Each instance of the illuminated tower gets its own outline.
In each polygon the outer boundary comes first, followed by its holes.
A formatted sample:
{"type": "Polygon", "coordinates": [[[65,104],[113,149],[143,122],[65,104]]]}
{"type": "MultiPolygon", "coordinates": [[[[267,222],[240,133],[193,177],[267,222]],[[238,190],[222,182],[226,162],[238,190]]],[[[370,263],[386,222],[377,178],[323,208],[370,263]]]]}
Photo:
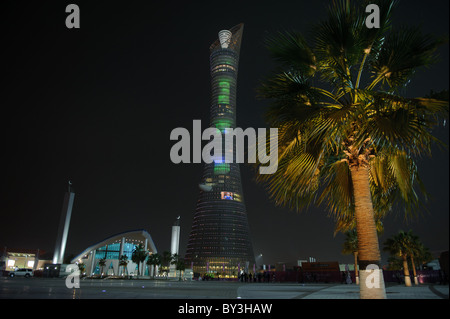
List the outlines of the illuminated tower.
{"type": "Polygon", "coordinates": [[[171,253],[172,255],[177,254],[178,256],[179,250],[180,230],[180,216],[178,216],[175,222],[172,227],[171,247],[171,253]]]}
{"type": "Polygon", "coordinates": [[[64,259],[65,250],[66,246],[69,229],[72,210],[75,194],[72,187],[72,184],[69,180],[68,186],[68,190],[65,194],[63,204],[58,231],[54,254],[53,259],[53,264],[62,264],[64,259]]]}
{"type": "MultiPolygon", "coordinates": [[[[225,163],[225,154],[232,151],[235,158],[235,149],[226,150],[224,140],[222,140],[222,158],[215,158],[213,163],[205,165],[196,210],[188,243],[185,259],[187,268],[192,266],[194,273],[219,273],[226,277],[235,277],[240,270],[246,270],[249,266],[253,267],[254,258],[241,182],[239,163],[225,163]]],[[[210,46],[210,63],[212,95],[210,113],[210,127],[214,127],[224,133],[225,128],[236,128],[236,94],[239,54],[243,28],[243,23],[228,30],[219,31],[219,38],[210,46]]]]}
{"type": "MultiPolygon", "coordinates": [[[[171,246],[170,254],[174,255],[178,255],[179,253],[180,230],[180,216],[178,216],[175,222],[172,227],[171,246]]],[[[176,277],[177,275],[176,270],[176,266],[175,264],[171,264],[169,268],[169,277],[176,277]]]]}

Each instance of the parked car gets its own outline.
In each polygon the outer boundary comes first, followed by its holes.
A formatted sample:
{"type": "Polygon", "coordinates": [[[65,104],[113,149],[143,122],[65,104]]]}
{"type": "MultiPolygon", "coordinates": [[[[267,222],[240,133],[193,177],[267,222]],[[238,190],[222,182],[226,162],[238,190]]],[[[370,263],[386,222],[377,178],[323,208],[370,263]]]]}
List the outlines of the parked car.
{"type": "Polygon", "coordinates": [[[10,271],[9,276],[12,277],[16,277],[14,276],[20,277],[24,277],[28,278],[32,276],[33,276],[33,271],[32,269],[20,268],[13,271],[10,271]]]}

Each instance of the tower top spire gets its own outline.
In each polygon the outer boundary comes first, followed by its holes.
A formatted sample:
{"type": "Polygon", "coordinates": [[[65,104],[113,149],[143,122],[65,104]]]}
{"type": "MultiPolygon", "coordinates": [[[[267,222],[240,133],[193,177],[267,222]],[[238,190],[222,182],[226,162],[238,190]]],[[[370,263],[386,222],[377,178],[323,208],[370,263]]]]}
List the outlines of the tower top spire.
{"type": "Polygon", "coordinates": [[[219,33],[219,37],[210,47],[211,52],[222,49],[231,49],[239,53],[241,43],[244,24],[241,23],[228,30],[221,30],[219,33]]]}

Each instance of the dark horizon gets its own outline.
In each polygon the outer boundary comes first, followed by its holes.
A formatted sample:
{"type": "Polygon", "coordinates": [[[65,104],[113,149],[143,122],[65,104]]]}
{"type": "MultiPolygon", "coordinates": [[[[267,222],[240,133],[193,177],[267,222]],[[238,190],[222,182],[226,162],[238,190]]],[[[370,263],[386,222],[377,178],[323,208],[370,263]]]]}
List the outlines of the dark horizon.
{"type": "MultiPolygon", "coordinates": [[[[193,119],[201,119],[203,129],[208,126],[211,91],[209,68],[209,46],[217,37],[217,32],[243,22],[244,26],[237,85],[237,127],[266,127],[263,117],[268,101],[256,99],[256,89],[262,79],[270,74],[275,66],[264,46],[265,36],[288,28],[307,32],[308,26],[324,18],[327,1],[228,2],[235,11],[223,10],[221,2],[120,4],[77,1],[81,11],[81,28],[77,30],[65,28],[65,7],[70,3],[53,1],[26,4],[8,3],[2,15],[4,72],[7,82],[3,87],[3,155],[4,171],[1,186],[2,229],[0,233],[0,247],[42,249],[51,252],[54,248],[63,199],[69,179],[73,182],[75,197],[66,253],[76,255],[89,246],[114,234],[135,229],[146,229],[150,234],[159,252],[170,250],[171,227],[177,216],[181,216],[180,256],[184,254],[195,210],[203,164],[172,164],[168,154],[174,142],[168,138],[175,127],[183,127],[191,131],[193,119]]],[[[313,256],[319,261],[353,262],[353,256],[340,254],[345,235],[333,235],[334,223],[323,209],[314,208],[300,214],[275,206],[262,185],[255,183],[255,172],[247,165],[241,165],[242,185],[255,255],[263,254],[262,263],[294,262],[313,256]]],[[[419,173],[432,198],[427,204],[430,213],[406,223],[398,211],[386,217],[384,234],[380,238],[380,249],[384,240],[401,229],[412,230],[435,255],[448,250],[449,174],[449,149],[441,150],[435,146],[432,158],[418,159],[419,173]]],[[[393,17],[393,27],[420,26],[423,32],[448,37],[448,1],[432,0],[423,5],[423,1],[401,1],[393,17]]],[[[423,96],[432,91],[448,90],[448,41],[439,50],[439,61],[430,67],[419,71],[404,92],[405,96],[423,96]]],[[[436,135],[448,146],[449,130],[447,126],[435,129],[436,135]]],[[[388,256],[382,252],[384,264],[388,256]]]]}

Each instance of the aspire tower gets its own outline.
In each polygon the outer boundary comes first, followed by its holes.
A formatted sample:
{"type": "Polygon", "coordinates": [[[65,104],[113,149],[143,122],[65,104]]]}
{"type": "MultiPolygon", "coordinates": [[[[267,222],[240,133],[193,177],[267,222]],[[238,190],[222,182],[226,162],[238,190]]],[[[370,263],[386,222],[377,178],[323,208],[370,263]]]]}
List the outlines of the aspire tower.
{"type": "MultiPolygon", "coordinates": [[[[225,149],[225,143],[222,139],[222,157],[214,157],[214,162],[205,164],[201,183],[199,196],[187,247],[185,259],[187,267],[192,267],[194,272],[202,274],[208,273],[219,274],[224,277],[236,277],[240,271],[251,271],[250,267],[254,267],[254,256],[249,231],[248,221],[242,188],[239,164],[235,160],[231,163],[225,163],[225,153],[232,152],[235,159],[235,148],[225,149]]],[[[210,112],[210,127],[219,129],[224,139],[225,128],[236,128],[236,90],[238,70],[239,55],[243,29],[243,24],[239,24],[228,30],[219,31],[219,37],[210,47],[210,65],[212,94],[210,112]]]]}

